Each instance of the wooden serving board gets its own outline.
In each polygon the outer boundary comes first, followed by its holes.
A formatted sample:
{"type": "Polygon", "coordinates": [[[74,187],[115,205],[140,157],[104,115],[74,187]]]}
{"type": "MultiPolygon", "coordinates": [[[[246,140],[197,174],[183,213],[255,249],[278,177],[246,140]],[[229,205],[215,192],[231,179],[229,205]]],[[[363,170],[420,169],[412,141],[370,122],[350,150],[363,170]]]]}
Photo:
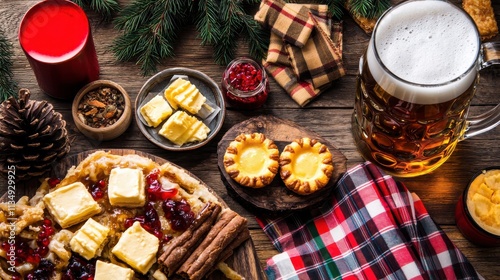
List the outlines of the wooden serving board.
{"type": "Polygon", "coordinates": [[[218,155],[218,164],[222,178],[230,195],[244,205],[269,214],[294,210],[301,210],[311,207],[320,203],[330,196],[334,186],[343,173],[347,172],[346,164],[347,159],[335,146],[315,132],[307,129],[287,120],[268,115],[255,117],[242,122],[229,129],[219,142],[217,151],[218,155]],[[278,147],[279,151],[282,152],[285,146],[294,140],[305,137],[316,139],[327,146],[332,154],[334,170],[333,174],[328,184],[322,189],[310,195],[299,195],[287,189],[278,173],[271,184],[262,188],[256,189],[241,186],[229,176],[225,170],[223,163],[224,154],[229,145],[239,134],[244,133],[248,134],[255,132],[262,133],[268,138],[273,140],[278,147]]]}
{"type": "MultiPolygon", "coordinates": [[[[257,256],[253,242],[254,241],[250,238],[238,247],[230,258],[226,260],[226,263],[246,279],[251,279],[262,280],[266,279],[260,266],[260,262],[257,256]]],[[[91,150],[67,157],[61,160],[57,165],[53,167],[50,176],[64,178],[68,169],[79,164],[79,163],[96,150],[91,150]]],[[[162,158],[146,153],[134,150],[126,149],[105,149],[113,154],[120,155],[136,154],[145,157],[149,158],[159,164],[163,164],[167,162],[177,167],[182,168],[177,165],[162,158]]],[[[210,192],[215,195],[223,206],[227,207],[227,205],[218,194],[201,180],[188,171],[184,170],[191,176],[199,180],[210,192]]],[[[227,279],[220,271],[216,270],[206,279],[213,280],[227,279]]],[[[32,190],[34,191],[39,186],[33,186],[32,190]]]]}

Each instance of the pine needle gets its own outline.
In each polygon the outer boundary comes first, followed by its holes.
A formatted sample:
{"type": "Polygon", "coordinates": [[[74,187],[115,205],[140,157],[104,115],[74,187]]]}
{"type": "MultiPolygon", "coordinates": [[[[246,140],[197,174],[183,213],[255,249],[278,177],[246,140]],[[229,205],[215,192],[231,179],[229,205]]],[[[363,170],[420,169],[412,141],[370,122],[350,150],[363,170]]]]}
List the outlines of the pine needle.
{"type": "Polygon", "coordinates": [[[13,76],[12,69],[13,65],[12,56],[13,56],[12,45],[7,39],[3,30],[0,30],[0,103],[12,96],[16,96],[17,88],[17,83],[13,80],[13,76]]]}
{"type": "Polygon", "coordinates": [[[221,38],[221,25],[219,19],[219,9],[218,5],[215,1],[207,0],[200,0],[198,4],[198,15],[196,21],[196,26],[203,45],[214,44],[221,38]]]}
{"type": "Polygon", "coordinates": [[[160,1],[152,0],[137,0],[132,4],[123,9],[122,13],[115,19],[115,27],[125,32],[116,38],[112,46],[112,50],[119,61],[130,61],[135,60],[140,66],[143,75],[147,75],[156,71],[156,67],[163,59],[174,56],[174,45],[181,26],[185,23],[187,16],[187,12],[191,9],[189,1],[178,1],[164,0],[160,1]]]}
{"type": "Polygon", "coordinates": [[[117,0],[72,0],[78,5],[85,9],[89,9],[99,14],[104,21],[108,22],[112,20],[113,16],[119,12],[121,8],[117,0]]]}

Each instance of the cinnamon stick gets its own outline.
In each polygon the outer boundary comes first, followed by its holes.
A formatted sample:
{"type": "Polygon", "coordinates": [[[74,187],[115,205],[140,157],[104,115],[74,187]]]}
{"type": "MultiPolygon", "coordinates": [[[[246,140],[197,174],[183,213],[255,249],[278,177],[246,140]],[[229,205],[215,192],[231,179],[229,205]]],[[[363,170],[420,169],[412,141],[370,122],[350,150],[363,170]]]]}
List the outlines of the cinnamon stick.
{"type": "Polygon", "coordinates": [[[158,262],[162,264],[164,273],[170,276],[175,273],[175,272],[195,248],[198,243],[202,240],[206,233],[210,230],[213,223],[218,216],[221,210],[221,206],[215,203],[208,202],[201,211],[193,223],[186,231],[176,238],[170,243],[165,246],[163,254],[158,258],[158,262]]]}
{"type": "Polygon", "coordinates": [[[222,212],[219,218],[214,225],[207,235],[200,244],[191,254],[187,259],[180,267],[177,272],[179,274],[183,273],[187,273],[189,268],[196,260],[207,247],[211,244],[213,240],[222,229],[233,219],[238,215],[233,211],[228,209],[222,212]]]}
{"type": "MultiPolygon", "coordinates": [[[[219,257],[216,262],[218,264],[227,260],[233,253],[236,248],[249,238],[250,238],[250,234],[248,230],[249,229],[246,229],[241,232],[221,253],[219,257]]],[[[216,266],[211,268],[208,272],[207,275],[211,274],[214,271],[218,268],[217,264],[216,266]]]]}
{"type": "MultiPolygon", "coordinates": [[[[189,269],[177,272],[185,278],[195,280],[200,279],[205,276],[216,263],[222,251],[246,229],[247,221],[246,219],[236,214],[234,218],[221,229],[221,226],[216,223],[212,229],[211,232],[217,233],[211,242],[202,242],[203,245],[207,245],[206,243],[210,243],[205,247],[200,246],[196,249],[201,251],[195,261],[191,263],[186,262],[182,265],[189,269]]],[[[227,211],[235,212],[228,209],[227,211]]]]}

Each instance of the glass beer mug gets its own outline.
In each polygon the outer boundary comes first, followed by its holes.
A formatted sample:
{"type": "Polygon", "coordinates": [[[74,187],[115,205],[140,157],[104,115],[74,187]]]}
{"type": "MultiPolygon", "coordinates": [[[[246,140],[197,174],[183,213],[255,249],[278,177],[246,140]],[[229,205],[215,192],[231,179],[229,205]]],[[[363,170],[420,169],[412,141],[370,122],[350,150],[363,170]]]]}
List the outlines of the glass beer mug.
{"type": "Polygon", "coordinates": [[[352,133],[359,151],[364,158],[375,163],[389,174],[401,177],[410,177],[425,174],[434,170],[447,160],[459,141],[486,131],[500,123],[500,106],[472,119],[467,117],[470,102],[474,95],[479,78],[479,70],[492,64],[497,64],[500,58],[495,49],[500,45],[493,43],[481,44],[480,37],[475,24],[468,14],[449,2],[437,0],[416,0],[402,3],[390,9],[379,18],[366,51],[360,60],[356,89],[355,107],[352,119],[352,133]]]}

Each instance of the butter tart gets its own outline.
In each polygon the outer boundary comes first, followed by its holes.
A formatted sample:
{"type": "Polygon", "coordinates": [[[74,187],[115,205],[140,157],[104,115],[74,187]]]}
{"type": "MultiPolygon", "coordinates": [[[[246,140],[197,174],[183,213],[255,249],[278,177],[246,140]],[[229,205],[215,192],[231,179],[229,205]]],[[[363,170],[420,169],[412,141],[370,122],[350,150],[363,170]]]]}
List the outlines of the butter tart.
{"type": "Polygon", "coordinates": [[[279,159],[280,171],[280,175],[287,188],[296,193],[302,195],[309,195],[319,190],[327,185],[333,173],[332,155],[327,146],[314,139],[306,138],[301,138],[294,141],[286,146],[281,154],[279,159]]]}
{"type": "Polygon", "coordinates": [[[241,185],[252,188],[260,188],[270,184],[278,172],[279,166],[279,151],[274,141],[268,138],[263,133],[253,133],[251,134],[239,134],[229,145],[225,152],[223,161],[225,169],[229,176],[241,185]]]}

